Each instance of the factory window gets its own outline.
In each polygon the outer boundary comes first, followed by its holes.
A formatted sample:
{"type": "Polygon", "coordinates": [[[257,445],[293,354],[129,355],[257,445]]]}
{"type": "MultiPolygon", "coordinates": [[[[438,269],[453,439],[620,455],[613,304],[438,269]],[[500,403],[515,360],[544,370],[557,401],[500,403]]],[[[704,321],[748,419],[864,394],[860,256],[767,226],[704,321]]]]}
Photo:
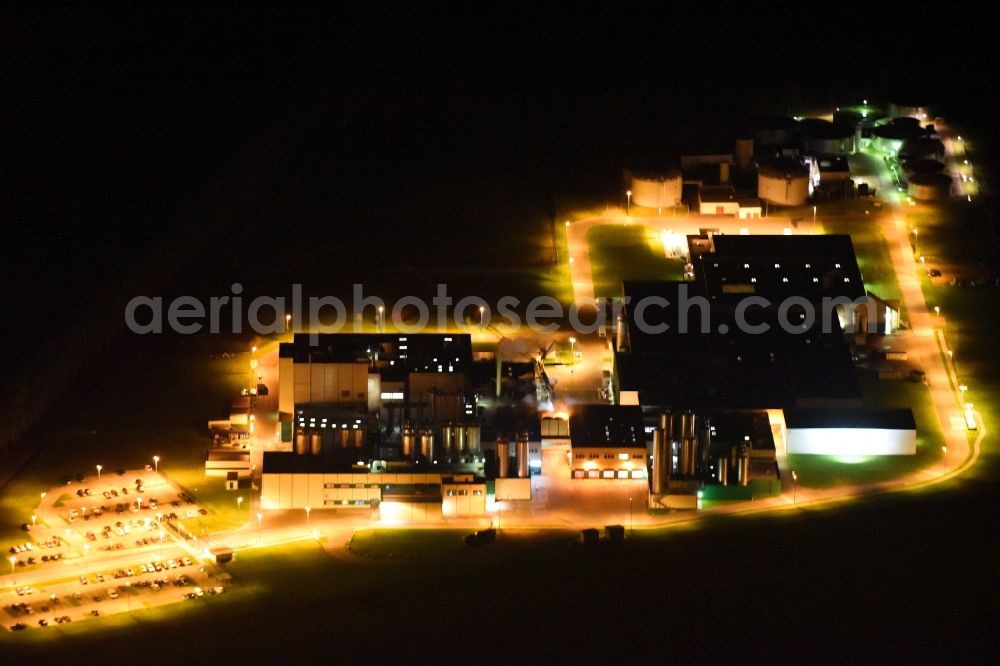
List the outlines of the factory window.
{"type": "Polygon", "coordinates": [[[469,492],[468,490],[459,490],[458,493],[459,496],[468,496],[469,492]]]}
{"type": "Polygon", "coordinates": [[[349,398],[350,396],[350,391],[348,390],[342,390],[341,393],[341,397],[344,398],[349,398]]]}
{"type": "Polygon", "coordinates": [[[576,454],[575,457],[577,459],[582,459],[585,457],[584,454],[576,454]]]}
{"type": "Polygon", "coordinates": [[[450,496],[455,496],[456,492],[455,490],[451,489],[450,488],[447,492],[447,496],[452,497],[450,496]]]}
{"type": "Polygon", "coordinates": [[[473,493],[474,496],[481,496],[483,495],[483,491],[481,490],[474,490],[473,493]]]}
{"type": "Polygon", "coordinates": [[[589,457],[591,459],[597,459],[600,457],[599,454],[589,454],[588,458],[589,457]]]}
{"type": "Polygon", "coordinates": [[[634,459],[642,459],[644,455],[640,454],[633,454],[632,457],[634,459]]]}

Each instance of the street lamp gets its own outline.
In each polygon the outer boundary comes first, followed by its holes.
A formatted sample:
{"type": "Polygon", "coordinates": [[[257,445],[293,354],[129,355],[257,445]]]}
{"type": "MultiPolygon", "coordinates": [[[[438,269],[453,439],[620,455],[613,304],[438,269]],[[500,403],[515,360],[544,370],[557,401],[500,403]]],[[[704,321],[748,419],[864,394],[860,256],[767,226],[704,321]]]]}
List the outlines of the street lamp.
{"type": "Polygon", "coordinates": [[[940,307],[935,305],[934,310],[937,317],[940,317],[940,307]]]}
{"type": "Polygon", "coordinates": [[[285,330],[286,334],[289,331],[291,319],[291,314],[286,314],[285,317],[285,330]]]}
{"type": "Polygon", "coordinates": [[[11,566],[11,575],[13,576],[15,568],[16,561],[16,557],[15,556],[11,556],[8,558],[11,566]]]}
{"type": "Polygon", "coordinates": [[[575,363],[575,347],[576,339],[575,337],[571,337],[570,336],[569,341],[571,345],[571,355],[573,362],[574,365],[575,363]]]}
{"type": "Polygon", "coordinates": [[[37,517],[38,516],[34,514],[31,516],[32,526],[35,526],[37,517]]]}
{"type": "Polygon", "coordinates": [[[958,387],[961,393],[961,400],[964,405],[965,402],[965,393],[968,389],[967,385],[963,384],[958,387]]]}
{"type": "Polygon", "coordinates": [[[378,314],[377,319],[377,328],[378,332],[384,332],[384,305],[379,305],[377,309],[378,314]]]}
{"type": "Polygon", "coordinates": [[[813,221],[814,225],[816,223],[817,213],[817,207],[815,204],[813,207],[813,221]]]}
{"type": "Polygon", "coordinates": [[[947,472],[947,447],[942,445],[943,461],[944,471],[947,472]]]}
{"type": "Polygon", "coordinates": [[[626,194],[627,196],[627,214],[630,215],[630,203],[632,194],[632,190],[627,190],[626,194]]]}
{"type": "Polygon", "coordinates": [[[241,507],[241,505],[243,501],[243,497],[242,496],[238,496],[237,499],[238,511],[241,507]]]}
{"type": "Polygon", "coordinates": [[[570,225],[571,224],[569,220],[566,220],[565,223],[565,227],[567,227],[567,229],[570,225]]]}
{"type": "Polygon", "coordinates": [[[96,468],[98,475],[98,481],[100,481],[101,476],[101,472],[103,468],[103,466],[97,463],[96,468]]]}
{"type": "Polygon", "coordinates": [[[307,518],[307,527],[310,523],[310,517],[311,507],[307,506],[305,507],[305,511],[307,518]]]}
{"type": "Polygon", "coordinates": [[[485,307],[481,305],[479,308],[480,322],[480,326],[481,330],[484,329],[485,322],[484,321],[484,317],[485,307]]]}
{"type": "Polygon", "coordinates": [[[797,473],[792,469],[791,474],[793,482],[793,505],[797,504],[796,503],[797,495],[797,473]]]}
{"type": "Polygon", "coordinates": [[[629,496],[629,527],[630,535],[633,531],[633,500],[632,496],[629,496]]]}

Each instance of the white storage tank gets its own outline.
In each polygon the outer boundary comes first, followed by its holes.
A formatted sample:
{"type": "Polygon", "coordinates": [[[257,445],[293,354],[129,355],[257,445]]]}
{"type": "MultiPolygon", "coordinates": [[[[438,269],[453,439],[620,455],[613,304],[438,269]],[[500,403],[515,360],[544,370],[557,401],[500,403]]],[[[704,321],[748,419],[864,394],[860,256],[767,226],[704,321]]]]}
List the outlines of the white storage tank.
{"type": "Polygon", "coordinates": [[[675,169],[669,169],[663,171],[650,173],[634,174],[631,179],[632,204],[650,208],[667,208],[675,206],[680,202],[682,193],[682,177],[680,171],[675,169]]]}
{"type": "Polygon", "coordinates": [[[762,163],[758,171],[758,194],[759,198],[772,204],[791,206],[803,205],[807,201],[809,194],[809,169],[804,165],[796,160],[789,158],[776,158],[762,163]]]}
{"type": "Polygon", "coordinates": [[[952,180],[948,176],[941,173],[918,173],[909,178],[907,194],[913,199],[921,201],[931,201],[949,198],[952,180]]]}

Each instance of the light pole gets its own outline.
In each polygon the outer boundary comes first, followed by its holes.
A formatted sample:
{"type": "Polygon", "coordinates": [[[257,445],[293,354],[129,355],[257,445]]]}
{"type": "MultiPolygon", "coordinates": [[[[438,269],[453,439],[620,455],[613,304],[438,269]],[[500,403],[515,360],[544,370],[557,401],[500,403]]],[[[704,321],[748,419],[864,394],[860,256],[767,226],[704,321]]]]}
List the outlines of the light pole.
{"type": "Polygon", "coordinates": [[[378,316],[377,317],[377,332],[384,332],[384,305],[379,305],[377,309],[378,316]]]}
{"type": "Polygon", "coordinates": [[[34,514],[31,516],[32,526],[34,527],[36,523],[37,517],[38,516],[34,514]]]}
{"type": "Polygon", "coordinates": [[[937,318],[940,318],[940,307],[935,305],[934,310],[937,318]]]}
{"type": "Polygon", "coordinates": [[[258,529],[258,545],[260,545],[261,541],[261,534],[262,516],[263,518],[262,513],[257,513],[258,529]]]}
{"type": "Polygon", "coordinates": [[[100,483],[101,476],[101,472],[103,468],[103,466],[97,463],[96,468],[98,475],[98,480],[100,483]]]}
{"type": "Polygon", "coordinates": [[[964,406],[965,402],[965,394],[968,388],[967,385],[963,384],[958,387],[960,391],[961,397],[961,402],[964,406]]]}
{"type": "Polygon", "coordinates": [[[632,193],[631,189],[626,191],[627,199],[627,215],[630,215],[630,205],[632,193]]]}
{"type": "Polygon", "coordinates": [[[237,502],[238,510],[240,510],[243,501],[243,497],[242,496],[238,496],[237,498],[237,502]]]}
{"type": "Polygon", "coordinates": [[[157,485],[159,483],[158,476],[158,463],[160,459],[161,458],[157,455],[153,455],[154,467],[154,471],[157,476],[157,482],[156,480],[157,485]]]}
{"type": "Polygon", "coordinates": [[[815,204],[813,207],[813,221],[814,225],[815,225],[817,217],[817,207],[815,204]]]}
{"type": "Polygon", "coordinates": [[[285,317],[285,330],[286,334],[289,331],[290,327],[291,317],[292,319],[291,314],[286,314],[285,317]]]}
{"type": "Polygon", "coordinates": [[[633,500],[632,496],[629,496],[629,527],[630,535],[633,531],[633,500]]]}
{"type": "Polygon", "coordinates": [[[311,524],[310,518],[311,508],[312,507],[307,506],[305,507],[305,511],[307,518],[307,526],[311,524]]]}
{"type": "Polygon", "coordinates": [[[946,474],[947,470],[947,447],[942,445],[943,461],[944,471],[946,474]]]}
{"type": "Polygon", "coordinates": [[[571,356],[573,365],[575,365],[575,348],[576,338],[570,336],[569,341],[571,345],[571,356]]]}
{"type": "Polygon", "coordinates": [[[480,330],[484,330],[485,325],[484,318],[485,307],[483,306],[479,306],[480,324],[480,330]]]}
{"type": "Polygon", "coordinates": [[[792,469],[791,474],[793,482],[793,505],[797,504],[796,503],[797,495],[797,473],[792,469]]]}
{"type": "Polygon", "coordinates": [[[11,566],[11,574],[13,577],[15,570],[16,558],[15,556],[11,556],[8,558],[11,566]]]}

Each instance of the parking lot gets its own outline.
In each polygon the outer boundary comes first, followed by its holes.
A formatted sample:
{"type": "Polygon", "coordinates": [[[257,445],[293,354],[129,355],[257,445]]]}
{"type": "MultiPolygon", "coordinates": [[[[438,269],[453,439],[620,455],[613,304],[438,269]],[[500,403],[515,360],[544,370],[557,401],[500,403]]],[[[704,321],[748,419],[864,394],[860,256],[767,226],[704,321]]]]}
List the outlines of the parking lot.
{"type": "Polygon", "coordinates": [[[121,470],[77,479],[39,493],[40,505],[23,525],[24,539],[7,545],[6,557],[11,567],[10,584],[0,588],[4,627],[13,630],[54,625],[203,597],[224,590],[223,573],[215,566],[195,557],[196,550],[202,550],[182,522],[208,513],[192,497],[152,470],[138,471],[121,470]]]}
{"type": "Polygon", "coordinates": [[[132,566],[82,575],[72,579],[32,585],[19,585],[14,589],[6,588],[0,595],[3,611],[4,625],[10,630],[44,627],[189,600],[196,600],[207,595],[224,593],[229,578],[213,565],[202,563],[184,555],[178,555],[167,560],[143,562],[132,566]]]}

